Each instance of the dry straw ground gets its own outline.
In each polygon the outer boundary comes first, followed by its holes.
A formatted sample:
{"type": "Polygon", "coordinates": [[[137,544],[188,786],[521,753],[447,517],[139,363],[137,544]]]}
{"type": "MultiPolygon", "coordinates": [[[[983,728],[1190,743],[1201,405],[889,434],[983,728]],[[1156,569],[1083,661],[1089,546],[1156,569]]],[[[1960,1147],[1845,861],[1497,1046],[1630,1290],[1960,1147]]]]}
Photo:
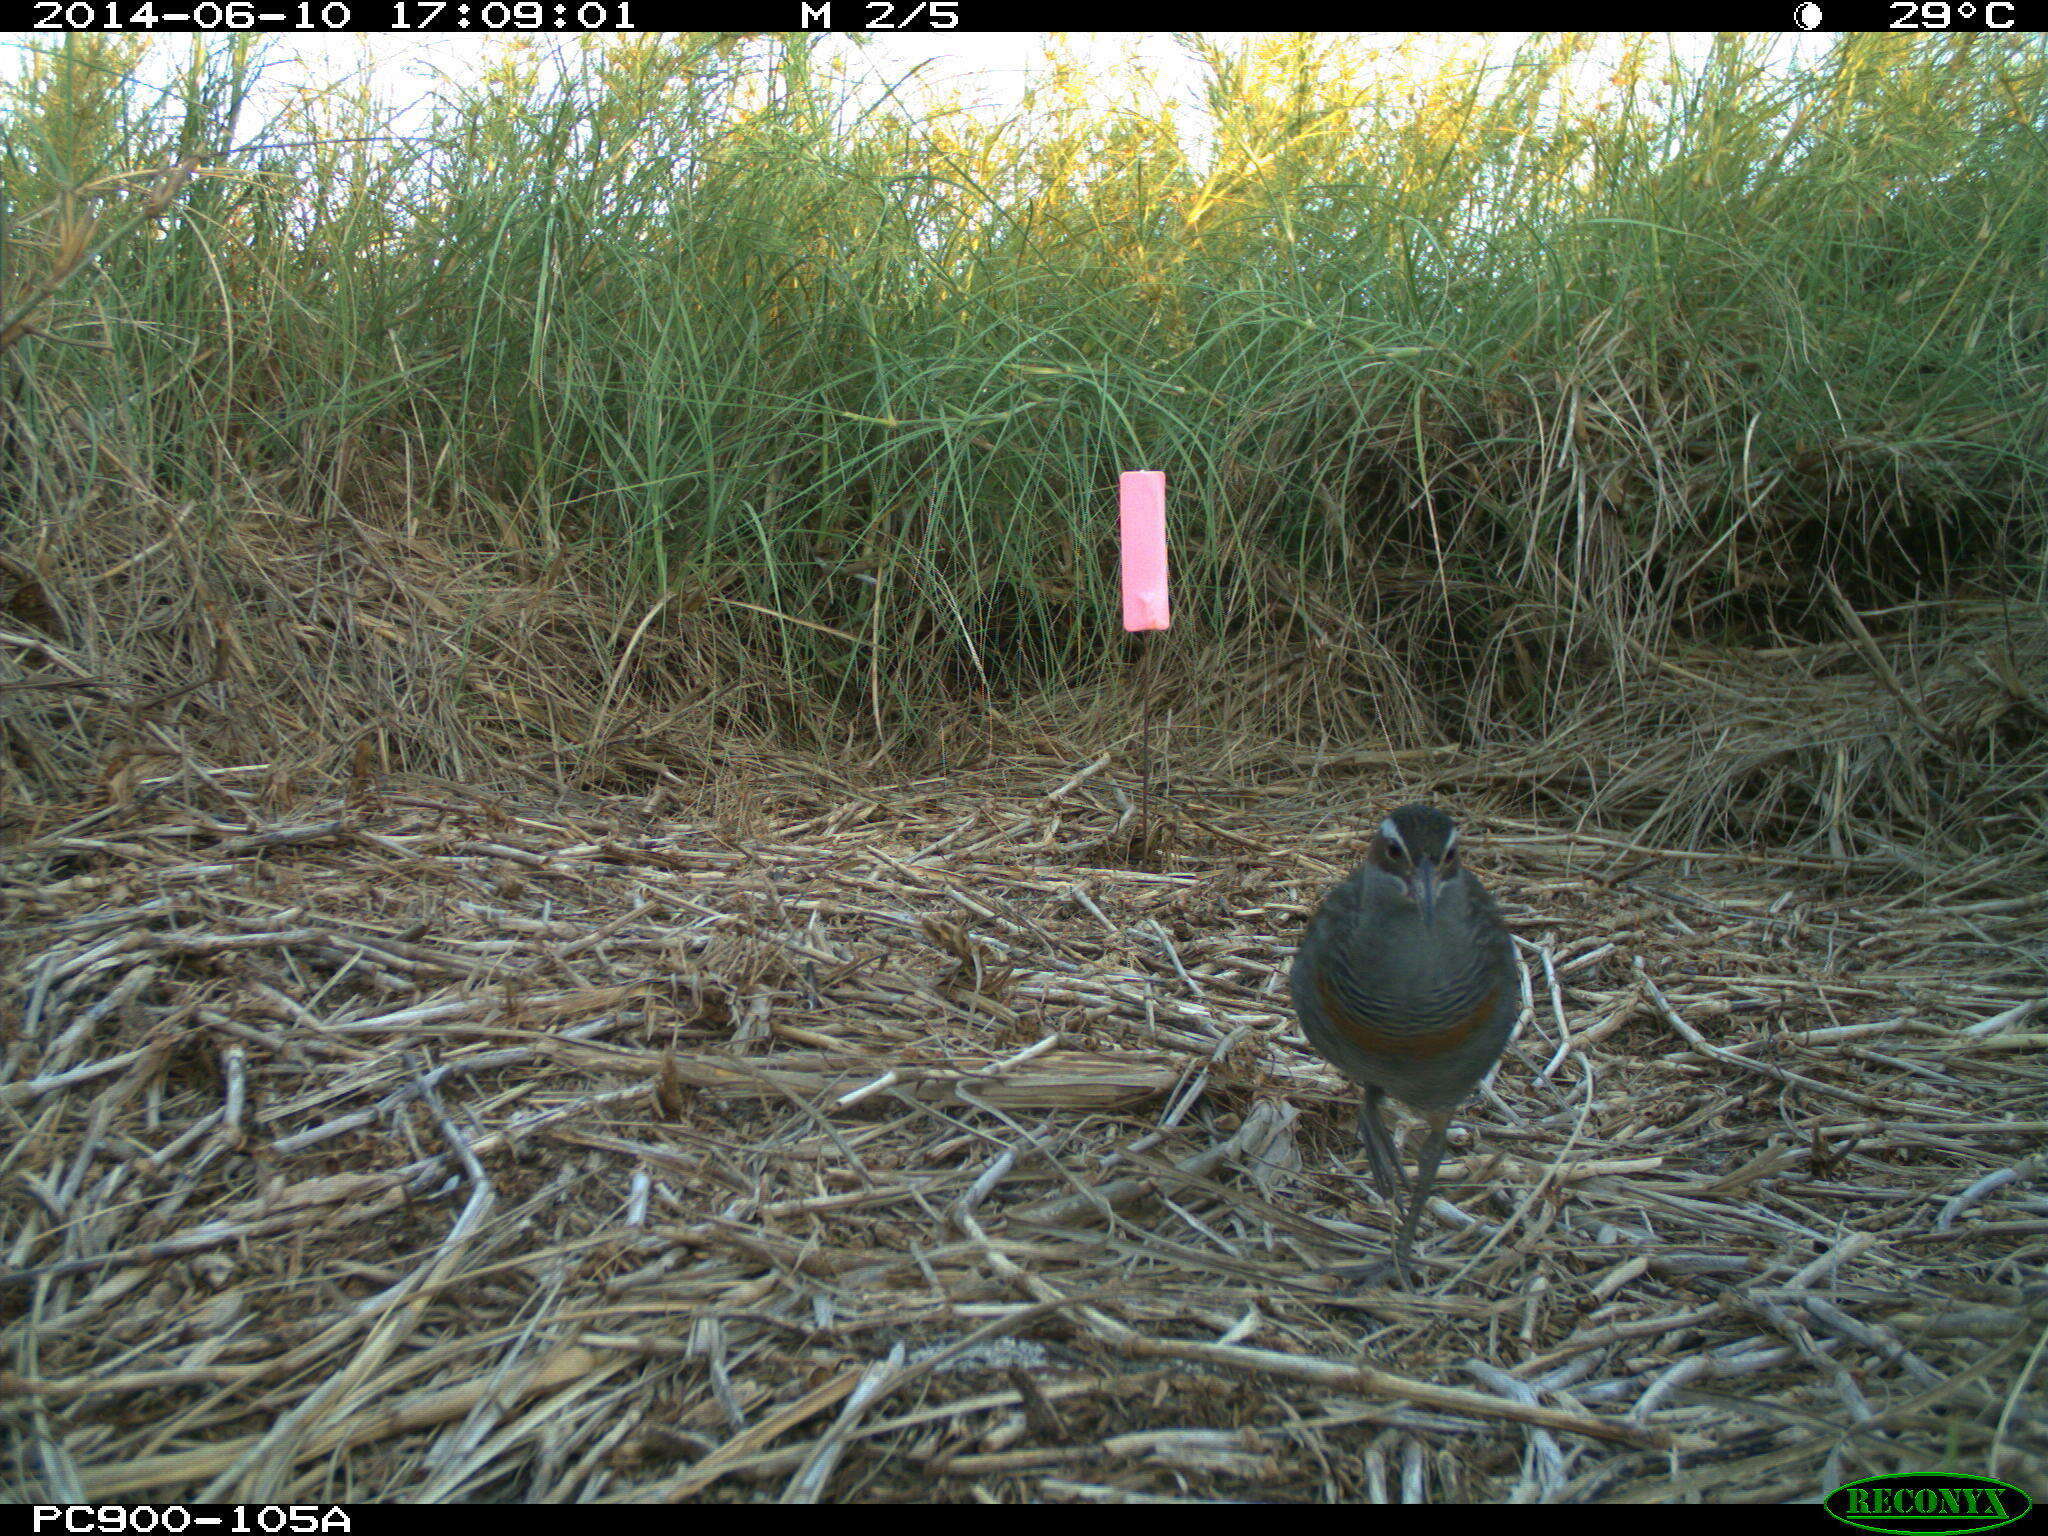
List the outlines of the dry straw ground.
{"type": "Polygon", "coordinates": [[[2041,908],[2035,866],[1953,858],[1947,883],[1910,884],[1854,806],[1866,782],[1918,813],[1871,738],[1947,740],[1916,769],[1932,801],[1970,794],[1968,743],[2044,712],[2022,669],[1780,658],[1772,686],[1689,662],[1665,733],[1519,757],[1433,748],[1337,756],[1181,727],[1153,838],[1139,838],[1130,750],[1013,723],[969,768],[893,775],[697,738],[689,772],[662,765],[664,681],[704,662],[687,635],[579,654],[566,598],[479,609],[378,545],[249,555],[240,590],[169,534],[125,570],[172,562],[146,595],[56,551],[16,586],[0,645],[9,718],[0,1151],[0,1490],[18,1499],[1211,1499],[1757,1500],[1809,1498],[1869,1472],[1956,1466],[2048,1493],[2041,908]],[[1457,807],[1520,939],[1531,1004],[1500,1072],[1464,1114],[1410,1293],[1355,1282],[1391,1234],[1350,1134],[1353,1093],[1302,1046],[1281,982],[1300,924],[1392,798],[1427,792],[1457,807]],[[600,739],[636,785],[485,792],[389,765],[384,751],[440,741],[450,657],[467,657],[469,690],[559,742],[600,739]],[[1819,781],[1767,721],[1799,708],[1819,781]],[[411,721],[348,755],[347,719],[411,721]],[[1697,842],[1598,828],[1574,804],[1697,842]]]}

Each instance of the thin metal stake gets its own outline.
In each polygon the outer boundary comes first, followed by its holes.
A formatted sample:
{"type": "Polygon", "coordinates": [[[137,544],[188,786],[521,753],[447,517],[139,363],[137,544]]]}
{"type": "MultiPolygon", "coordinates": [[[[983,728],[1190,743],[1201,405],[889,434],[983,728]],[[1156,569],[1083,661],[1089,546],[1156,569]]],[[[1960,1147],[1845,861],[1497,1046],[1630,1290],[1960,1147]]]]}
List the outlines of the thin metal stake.
{"type": "MultiPolygon", "coordinates": [[[[1159,681],[1159,658],[1153,649],[1153,633],[1148,629],[1139,633],[1139,644],[1142,648],[1139,657],[1139,729],[1143,743],[1143,777],[1139,782],[1139,857],[1150,859],[1153,848],[1151,837],[1151,781],[1153,777],[1153,751],[1151,747],[1151,699],[1159,681]]],[[[1171,804],[1171,789],[1166,782],[1160,782],[1161,797],[1171,804]]]]}
{"type": "Polygon", "coordinates": [[[1141,656],[1140,660],[1142,759],[1140,839],[1140,857],[1149,860],[1152,848],[1150,800],[1154,766],[1151,732],[1152,703],[1155,686],[1156,659],[1151,631],[1141,632],[1141,656]]]}

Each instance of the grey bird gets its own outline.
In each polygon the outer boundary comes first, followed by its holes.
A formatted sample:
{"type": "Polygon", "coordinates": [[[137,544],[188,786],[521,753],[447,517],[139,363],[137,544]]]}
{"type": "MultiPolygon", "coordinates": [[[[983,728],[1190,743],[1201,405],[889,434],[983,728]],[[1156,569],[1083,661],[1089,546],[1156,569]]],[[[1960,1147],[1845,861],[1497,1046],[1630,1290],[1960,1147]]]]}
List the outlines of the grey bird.
{"type": "Polygon", "coordinates": [[[1378,1193],[1398,1208],[1406,1180],[1380,1113],[1381,1099],[1390,1094],[1420,1114],[1430,1130],[1418,1156],[1416,1185],[1401,1221],[1393,1262],[1404,1281],[1415,1226],[1436,1178],[1452,1110],[1469,1096],[1502,1054],[1520,1011],[1521,994],[1512,941],[1494,900],[1459,857],[1456,826],[1448,815],[1433,806],[1415,804],[1398,808],[1381,823],[1363,864],[1329,893],[1310,921],[1289,975],[1293,1006],[1310,1044],[1365,1092],[1356,1124],[1378,1193]]]}

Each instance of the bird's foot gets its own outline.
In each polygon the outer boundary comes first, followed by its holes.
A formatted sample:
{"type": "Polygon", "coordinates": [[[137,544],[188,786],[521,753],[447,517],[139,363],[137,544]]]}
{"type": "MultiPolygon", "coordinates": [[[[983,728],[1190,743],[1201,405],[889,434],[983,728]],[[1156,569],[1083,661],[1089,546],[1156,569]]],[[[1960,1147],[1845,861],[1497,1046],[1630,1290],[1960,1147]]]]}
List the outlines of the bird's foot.
{"type": "Polygon", "coordinates": [[[1413,1290],[1413,1275],[1404,1260],[1391,1255],[1375,1259],[1331,1265],[1327,1272],[1334,1278],[1349,1285],[1353,1292],[1377,1290],[1413,1290]]]}

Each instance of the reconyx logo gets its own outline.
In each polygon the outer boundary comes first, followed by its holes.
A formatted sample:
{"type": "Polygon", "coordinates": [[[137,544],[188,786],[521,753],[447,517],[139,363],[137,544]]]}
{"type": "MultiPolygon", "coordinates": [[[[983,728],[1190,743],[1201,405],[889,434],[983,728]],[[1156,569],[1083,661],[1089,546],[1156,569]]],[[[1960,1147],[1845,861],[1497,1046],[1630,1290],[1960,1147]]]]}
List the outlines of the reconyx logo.
{"type": "Polygon", "coordinates": [[[1967,1475],[1923,1474],[1872,1477],[1839,1487],[1826,1497],[1823,1507],[1840,1521],[1867,1531],[1912,1536],[1961,1536],[1965,1533],[1991,1530],[2022,1518],[2032,1507],[2028,1495],[2009,1484],[1967,1475]]]}

